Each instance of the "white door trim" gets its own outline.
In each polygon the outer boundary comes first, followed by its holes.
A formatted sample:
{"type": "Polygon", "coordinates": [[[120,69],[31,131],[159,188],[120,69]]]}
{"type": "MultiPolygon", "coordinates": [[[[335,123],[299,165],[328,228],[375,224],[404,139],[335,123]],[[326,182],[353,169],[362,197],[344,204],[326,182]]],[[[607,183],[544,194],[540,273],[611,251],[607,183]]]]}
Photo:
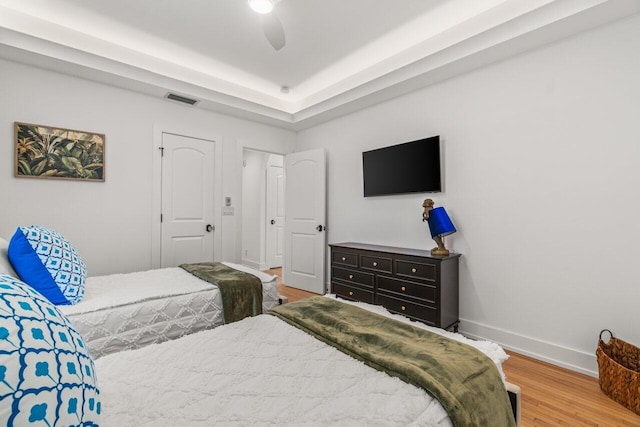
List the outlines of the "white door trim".
{"type": "MultiPolygon", "coordinates": [[[[285,189],[284,182],[284,165],[279,165],[268,162],[266,167],[265,214],[265,250],[266,268],[283,267],[284,238],[283,234],[284,222],[284,193],[285,189]],[[272,172],[279,170],[280,180],[276,176],[272,176],[272,172]],[[278,254],[278,243],[279,241],[282,245],[278,254]],[[276,224],[271,224],[272,219],[276,224]],[[277,186],[280,182],[282,186],[277,186]],[[280,217],[277,213],[281,213],[280,217]]],[[[284,162],[284,156],[282,158],[284,162]]]]}
{"type": "Polygon", "coordinates": [[[222,138],[205,130],[191,128],[176,124],[160,124],[154,123],[152,143],[152,192],[151,227],[151,267],[155,269],[161,267],[161,227],[160,222],[162,195],[161,188],[162,172],[162,160],[160,147],[162,146],[162,134],[167,133],[205,140],[213,141],[215,146],[214,150],[215,154],[214,199],[215,203],[214,222],[216,229],[214,233],[214,261],[222,261],[218,258],[222,253],[221,205],[223,207],[222,192],[222,138]]]}
{"type": "Polygon", "coordinates": [[[243,207],[242,203],[243,167],[243,160],[244,150],[248,150],[253,151],[284,156],[290,153],[261,148],[256,144],[243,139],[238,139],[235,149],[236,161],[236,184],[235,194],[237,194],[236,201],[236,214],[238,219],[236,225],[236,248],[235,252],[236,258],[240,263],[243,258],[242,249],[242,234],[244,231],[242,228],[242,223],[243,207]]]}

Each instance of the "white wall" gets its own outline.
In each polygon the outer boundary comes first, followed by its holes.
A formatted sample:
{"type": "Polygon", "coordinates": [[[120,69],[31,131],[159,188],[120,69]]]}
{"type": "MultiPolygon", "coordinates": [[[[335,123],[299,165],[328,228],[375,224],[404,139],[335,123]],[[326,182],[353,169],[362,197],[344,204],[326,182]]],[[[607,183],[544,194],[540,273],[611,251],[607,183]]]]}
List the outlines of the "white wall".
{"type": "MultiPolygon", "coordinates": [[[[216,210],[221,210],[224,196],[232,196],[235,205],[241,196],[241,153],[244,146],[284,153],[292,151],[295,144],[295,133],[285,130],[194,108],[120,89],[0,59],[0,160],[0,196],[2,200],[0,215],[0,236],[9,239],[19,225],[38,224],[56,229],[71,241],[83,257],[91,275],[144,270],[152,267],[152,215],[156,189],[153,180],[157,151],[154,141],[154,129],[193,129],[200,136],[205,136],[223,144],[220,200],[216,200],[216,210]],[[106,134],[105,173],[105,183],[17,178],[13,177],[13,121],[33,123],[102,133],[106,134]]],[[[239,216],[221,216],[221,224],[216,224],[216,233],[222,233],[222,253],[215,254],[216,258],[239,262],[240,249],[237,238],[239,216]]]]}
{"type": "Polygon", "coordinates": [[[600,329],[609,328],[621,337],[640,344],[640,288],[636,264],[640,258],[640,228],[637,217],[640,205],[640,17],[634,17],[475,71],[400,98],[299,133],[297,151],[324,146],[328,153],[328,242],[354,241],[426,249],[434,245],[421,218],[423,198],[430,197],[447,209],[459,231],[447,239],[448,246],[461,253],[460,298],[461,330],[475,336],[493,339],[513,349],[591,374],[597,370],[594,353],[600,329]],[[443,193],[362,198],[361,151],[441,134],[445,185],[443,193]]]}

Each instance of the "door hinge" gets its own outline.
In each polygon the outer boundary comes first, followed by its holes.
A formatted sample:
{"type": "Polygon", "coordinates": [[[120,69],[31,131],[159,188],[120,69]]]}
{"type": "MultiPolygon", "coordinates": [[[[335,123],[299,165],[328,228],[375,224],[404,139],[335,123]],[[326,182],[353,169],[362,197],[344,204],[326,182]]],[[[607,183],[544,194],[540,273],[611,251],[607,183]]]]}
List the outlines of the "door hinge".
{"type": "Polygon", "coordinates": [[[161,151],[161,155],[163,158],[164,152],[164,147],[159,147],[159,150],[161,151]]]}
{"type": "Polygon", "coordinates": [[[163,222],[163,214],[161,214],[160,217],[160,222],[163,222]]]}

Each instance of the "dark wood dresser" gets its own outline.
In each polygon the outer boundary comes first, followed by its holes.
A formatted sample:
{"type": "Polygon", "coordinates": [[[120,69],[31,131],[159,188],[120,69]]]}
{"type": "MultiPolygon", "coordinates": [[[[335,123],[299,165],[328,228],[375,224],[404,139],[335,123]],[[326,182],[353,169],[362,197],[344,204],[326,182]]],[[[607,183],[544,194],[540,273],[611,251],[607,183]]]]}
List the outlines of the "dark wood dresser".
{"type": "Polygon", "coordinates": [[[445,257],[431,256],[430,251],[354,243],[329,244],[331,251],[331,291],[341,298],[381,305],[391,312],[401,314],[429,325],[457,331],[458,321],[458,261],[461,254],[452,254],[445,257]]]}

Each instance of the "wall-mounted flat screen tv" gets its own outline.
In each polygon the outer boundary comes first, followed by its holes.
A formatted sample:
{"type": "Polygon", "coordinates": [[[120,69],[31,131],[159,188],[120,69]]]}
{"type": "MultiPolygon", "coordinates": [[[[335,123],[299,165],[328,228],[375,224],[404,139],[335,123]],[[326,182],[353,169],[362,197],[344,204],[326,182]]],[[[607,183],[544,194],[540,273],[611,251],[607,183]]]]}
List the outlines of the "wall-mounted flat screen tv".
{"type": "Polygon", "coordinates": [[[428,138],[368,151],[362,153],[363,165],[364,197],[398,194],[426,192],[441,192],[440,144],[438,135],[428,138]]]}

